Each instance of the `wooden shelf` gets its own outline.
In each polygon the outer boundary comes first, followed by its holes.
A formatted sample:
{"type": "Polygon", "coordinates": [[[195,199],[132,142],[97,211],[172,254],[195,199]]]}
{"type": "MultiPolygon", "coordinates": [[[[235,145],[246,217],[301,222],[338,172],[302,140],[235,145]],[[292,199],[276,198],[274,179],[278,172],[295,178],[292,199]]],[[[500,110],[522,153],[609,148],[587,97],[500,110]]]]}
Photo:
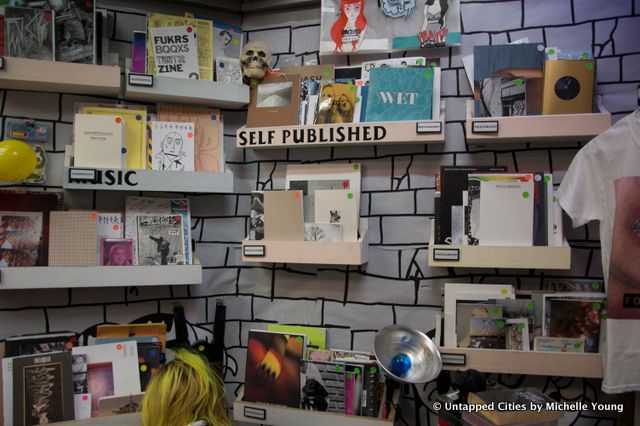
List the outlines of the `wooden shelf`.
{"type": "MultiPolygon", "coordinates": [[[[276,426],[302,425],[309,426],[334,426],[338,425],[351,426],[381,426],[385,425],[392,426],[396,415],[395,407],[391,407],[390,413],[388,419],[380,419],[371,417],[353,416],[348,416],[343,414],[312,411],[262,403],[247,402],[242,400],[244,393],[243,388],[233,404],[233,419],[238,421],[276,426]]],[[[394,401],[398,402],[399,396],[399,392],[394,393],[394,401]]]]}
{"type": "Polygon", "coordinates": [[[129,71],[127,71],[124,96],[125,100],[149,102],[153,103],[160,102],[208,106],[217,108],[240,109],[249,103],[249,87],[245,85],[211,81],[176,78],[153,75],[153,87],[141,86],[129,84],[129,71]]]}
{"type": "Polygon", "coordinates": [[[81,94],[93,95],[118,96],[120,88],[120,68],[115,66],[106,66],[16,58],[4,57],[4,69],[0,69],[0,88],[4,89],[81,94]]]}
{"type": "Polygon", "coordinates": [[[55,423],[56,425],[67,426],[137,426],[141,425],[140,413],[131,413],[129,414],[122,414],[110,416],[99,417],[95,417],[87,419],[62,422],[55,423]]]}
{"type": "Polygon", "coordinates": [[[473,246],[438,244],[434,244],[434,222],[432,219],[430,239],[428,250],[428,265],[432,267],[500,268],[569,270],[571,266],[571,248],[566,244],[562,246],[473,246]],[[450,258],[447,260],[436,260],[434,255],[441,259],[450,258]]]}
{"type": "Polygon", "coordinates": [[[13,289],[75,288],[86,287],[114,287],[137,286],[186,285],[202,284],[202,266],[194,254],[194,259],[197,263],[192,265],[138,266],[102,266],[80,267],[18,267],[0,268],[0,290],[13,289]]]}
{"type": "Polygon", "coordinates": [[[367,263],[369,258],[368,245],[367,220],[361,220],[360,229],[360,235],[364,235],[356,242],[323,242],[301,241],[281,241],[251,240],[245,239],[242,243],[242,262],[281,263],[335,265],[361,265],[367,263]]]}
{"type": "Polygon", "coordinates": [[[504,143],[513,142],[528,142],[587,141],[608,129],[611,125],[611,114],[607,112],[580,114],[572,114],[502,117],[473,117],[474,105],[473,101],[467,101],[466,136],[468,144],[504,143]],[[474,127],[482,128],[495,131],[474,131],[474,127]]]}
{"type": "Polygon", "coordinates": [[[292,148],[334,146],[348,146],[398,144],[443,144],[445,139],[445,126],[444,119],[435,121],[426,120],[422,121],[377,122],[284,126],[247,128],[245,125],[236,131],[236,144],[238,148],[250,148],[254,149],[273,148],[292,148]],[[418,128],[425,130],[419,132],[418,128]]]}
{"type": "Polygon", "coordinates": [[[600,353],[573,353],[507,350],[439,347],[439,349],[443,362],[443,370],[460,370],[475,369],[481,372],[571,377],[602,378],[603,374],[602,357],[600,353]],[[455,363],[463,359],[458,355],[464,355],[464,363],[455,363]]]}
{"type": "Polygon", "coordinates": [[[65,152],[65,162],[63,178],[63,188],[68,189],[91,190],[140,191],[174,192],[189,193],[232,193],[234,183],[233,174],[228,170],[224,173],[191,172],[175,171],[112,169],[96,169],[81,167],[73,167],[72,150],[72,146],[67,144],[65,152]]]}

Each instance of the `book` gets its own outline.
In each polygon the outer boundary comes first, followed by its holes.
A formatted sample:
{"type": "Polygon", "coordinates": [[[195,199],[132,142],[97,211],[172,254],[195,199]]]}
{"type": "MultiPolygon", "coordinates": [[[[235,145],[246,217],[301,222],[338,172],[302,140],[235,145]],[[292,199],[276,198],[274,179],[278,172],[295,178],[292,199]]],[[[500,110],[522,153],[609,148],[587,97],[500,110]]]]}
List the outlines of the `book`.
{"type": "Polygon", "coordinates": [[[43,7],[52,11],[55,18],[55,61],[95,64],[97,55],[95,20],[95,2],[82,0],[68,0],[64,2],[53,0],[46,0],[42,2],[30,2],[38,5],[34,7],[43,7]]]}
{"type": "Polygon", "coordinates": [[[348,83],[327,82],[320,83],[319,98],[314,123],[317,124],[343,123],[349,123],[353,122],[353,116],[355,108],[357,87],[353,84],[348,83]]]}
{"type": "Polygon", "coordinates": [[[202,172],[212,172],[219,173],[224,171],[224,157],[222,137],[222,118],[219,110],[215,109],[195,108],[159,104],[157,108],[158,121],[188,122],[194,123],[195,129],[194,162],[195,171],[202,172]]]}
{"type": "Polygon", "coordinates": [[[280,73],[285,74],[295,74],[300,75],[302,83],[311,80],[325,80],[329,81],[334,79],[335,68],[335,64],[324,64],[320,65],[289,66],[280,67],[280,73]]]}
{"type": "Polygon", "coordinates": [[[130,71],[133,73],[147,74],[146,63],[146,58],[147,54],[146,50],[147,46],[147,42],[146,38],[147,36],[146,32],[142,31],[133,31],[132,43],[131,52],[131,62],[130,71]]]}
{"type": "Polygon", "coordinates": [[[301,360],[305,352],[305,335],[291,334],[253,330],[249,330],[245,374],[244,400],[250,402],[261,402],[288,406],[294,408],[299,408],[301,400],[300,371],[301,360]]]}
{"type": "Polygon", "coordinates": [[[462,192],[468,189],[468,176],[470,173],[485,172],[505,172],[507,169],[503,166],[441,166],[440,171],[441,193],[441,218],[440,233],[435,236],[435,244],[453,244],[460,245],[464,243],[464,224],[462,220],[458,221],[452,221],[453,210],[460,209],[463,204],[462,192]]]}
{"type": "Polygon", "coordinates": [[[320,84],[324,82],[329,82],[332,80],[324,79],[306,79],[301,82],[300,93],[300,109],[302,109],[302,105],[304,105],[304,111],[300,112],[301,117],[299,117],[298,124],[313,124],[317,105],[317,99],[320,89],[320,84]],[[315,96],[314,101],[310,99],[315,96]]]}
{"type": "Polygon", "coordinates": [[[534,351],[560,352],[564,352],[585,353],[585,338],[573,338],[547,337],[539,336],[534,338],[534,351]]]}
{"type": "Polygon", "coordinates": [[[275,126],[296,125],[298,121],[300,94],[300,76],[295,74],[289,75],[278,75],[264,78],[260,84],[255,85],[250,88],[250,99],[247,116],[247,127],[275,126]]]}
{"type": "Polygon", "coordinates": [[[72,357],[70,352],[56,352],[13,358],[13,426],[26,426],[74,419],[74,407],[71,368],[72,357]]]}
{"type": "Polygon", "coordinates": [[[545,187],[544,196],[546,197],[545,204],[546,208],[545,217],[547,229],[547,246],[555,246],[554,235],[554,206],[553,201],[554,193],[553,174],[549,173],[545,173],[544,176],[545,187]]]}
{"type": "Polygon", "coordinates": [[[533,176],[533,184],[534,188],[533,197],[533,246],[548,246],[548,240],[547,211],[547,198],[546,194],[547,188],[547,184],[545,181],[545,172],[535,172],[533,176]]]}
{"type": "Polygon", "coordinates": [[[49,255],[49,266],[97,266],[97,212],[93,211],[51,211],[50,216],[49,243],[50,244],[49,255]]]}
{"type": "Polygon", "coordinates": [[[543,299],[543,336],[567,338],[584,338],[584,352],[597,353],[599,348],[600,332],[602,321],[602,314],[605,308],[605,299],[603,293],[574,293],[566,293],[544,294],[543,299]]]}
{"type": "Polygon", "coordinates": [[[215,59],[223,58],[232,59],[239,59],[242,51],[243,39],[243,32],[242,28],[237,26],[214,21],[213,24],[213,32],[214,36],[213,43],[214,54],[215,59]]]}
{"type": "Polygon", "coordinates": [[[250,217],[249,240],[260,240],[264,239],[264,191],[252,191],[251,196],[250,217]]]}
{"type": "Polygon", "coordinates": [[[146,266],[161,265],[185,265],[184,254],[186,250],[184,245],[183,228],[180,215],[172,214],[168,215],[137,215],[137,238],[136,242],[138,259],[138,265],[146,266]]]}
{"type": "Polygon", "coordinates": [[[565,279],[547,279],[543,284],[543,289],[547,291],[560,293],[565,292],[604,292],[605,288],[603,279],[589,279],[567,278],[565,279]]]}
{"type": "Polygon", "coordinates": [[[477,303],[456,303],[456,314],[455,321],[456,327],[457,347],[469,347],[470,343],[470,321],[472,317],[488,318],[493,319],[499,319],[503,317],[503,309],[496,303],[484,303],[481,302],[477,303]]]}
{"type": "Polygon", "coordinates": [[[6,6],[4,9],[4,34],[5,52],[8,57],[27,58],[41,60],[55,60],[54,15],[52,10],[6,6]]]}
{"type": "Polygon", "coordinates": [[[100,243],[100,256],[99,265],[106,266],[129,266],[133,265],[133,250],[134,242],[132,239],[122,238],[101,238],[100,243]]]}
{"type": "Polygon", "coordinates": [[[124,169],[126,156],[123,152],[125,145],[125,123],[121,116],[87,114],[76,114],[74,118],[73,165],[77,167],[124,169]]]}
{"type": "Polygon", "coordinates": [[[195,31],[197,43],[197,59],[199,79],[212,81],[214,72],[213,53],[213,25],[212,21],[182,16],[169,15],[158,13],[149,13],[147,20],[148,39],[147,42],[147,71],[156,70],[156,64],[151,35],[152,30],[157,28],[178,27],[184,27],[189,26],[195,31]]]}
{"type": "Polygon", "coordinates": [[[527,351],[530,350],[530,339],[529,318],[512,318],[510,319],[505,319],[505,348],[509,350],[523,350],[527,351]]]}
{"type": "Polygon", "coordinates": [[[153,51],[155,68],[153,70],[155,75],[191,79],[200,80],[198,61],[198,53],[196,31],[196,27],[189,25],[183,26],[159,27],[149,27],[149,34],[153,51]]]}
{"type": "Polygon", "coordinates": [[[505,334],[505,321],[501,319],[475,317],[470,317],[469,337],[469,348],[475,348],[498,349],[505,349],[506,345],[505,334]]]}
{"type": "Polygon", "coordinates": [[[125,139],[126,157],[125,164],[127,169],[146,169],[146,129],[147,115],[145,107],[116,108],[109,106],[99,106],[87,105],[81,107],[79,113],[84,114],[105,115],[109,116],[120,117],[124,120],[125,126],[125,139]]]}
{"type": "Polygon", "coordinates": [[[87,384],[91,399],[91,417],[99,416],[99,400],[105,396],[123,396],[131,394],[140,393],[140,377],[138,373],[138,354],[136,342],[122,342],[116,343],[77,347],[73,349],[73,355],[83,354],[87,356],[87,384]]]}
{"type": "Polygon", "coordinates": [[[264,239],[270,241],[304,241],[304,232],[302,202],[302,192],[293,190],[291,191],[264,191],[264,239]]]}
{"type": "Polygon", "coordinates": [[[183,228],[184,250],[183,256],[185,264],[192,264],[191,237],[191,226],[189,200],[186,198],[171,198],[131,197],[126,197],[125,202],[125,238],[130,238],[134,240],[134,261],[136,265],[138,261],[137,234],[137,215],[180,215],[183,228]]]}
{"type": "Polygon", "coordinates": [[[379,409],[379,400],[378,396],[380,384],[380,370],[377,362],[372,362],[367,364],[363,364],[363,392],[361,416],[376,417],[379,409]]]}
{"type": "Polygon", "coordinates": [[[78,340],[75,333],[68,332],[68,333],[41,334],[35,335],[16,336],[6,338],[4,352],[4,357],[12,357],[24,355],[31,355],[52,352],[59,352],[69,350],[78,344],[78,340]]]}
{"type": "Polygon", "coordinates": [[[109,338],[95,338],[95,345],[111,343],[128,342],[136,342],[138,351],[138,360],[141,390],[144,391],[153,375],[157,373],[163,361],[164,356],[162,352],[162,345],[158,338],[154,336],[141,336],[137,337],[109,338]]]}
{"type": "Polygon", "coordinates": [[[326,347],[327,331],[325,328],[287,325],[277,324],[268,324],[267,329],[269,331],[296,334],[304,334],[306,337],[306,342],[307,350],[304,356],[308,359],[311,351],[316,350],[324,350],[326,347]]]}
{"type": "Polygon", "coordinates": [[[345,368],[344,372],[345,380],[345,409],[344,413],[347,415],[354,415],[359,416],[361,415],[362,403],[363,381],[362,375],[363,365],[361,364],[345,363],[345,368]]]}
{"type": "Polygon", "coordinates": [[[43,213],[37,212],[22,212],[0,211],[0,267],[25,267],[38,265],[41,252],[41,243],[43,235],[43,213]]]}
{"type": "Polygon", "coordinates": [[[166,340],[167,326],[163,323],[146,323],[144,324],[128,324],[106,325],[97,325],[96,338],[99,339],[117,339],[120,341],[124,338],[125,340],[131,338],[136,341],[148,341],[139,338],[149,337],[151,342],[160,342],[162,351],[164,354],[166,347],[166,340]]]}
{"type": "Polygon", "coordinates": [[[195,171],[194,151],[195,133],[194,123],[190,122],[177,122],[155,121],[151,123],[151,139],[149,142],[151,149],[150,168],[154,170],[171,171],[195,171]]]}
{"type": "Polygon", "coordinates": [[[330,412],[335,413],[344,413],[345,409],[345,386],[344,365],[341,363],[302,360],[300,365],[301,403],[300,407],[305,410],[330,412]]]}
{"type": "MultiPolygon", "coordinates": [[[[103,238],[117,239],[123,237],[124,233],[124,225],[122,212],[97,212],[97,230],[98,254],[100,254],[101,242],[103,238]]],[[[100,264],[100,256],[98,259],[98,264],[100,264]]]]}
{"type": "Polygon", "coordinates": [[[432,103],[434,70],[430,67],[384,67],[371,69],[370,80],[368,91],[366,109],[366,122],[387,121],[422,120],[430,120],[432,116],[432,103]]]}
{"type": "Polygon", "coordinates": [[[240,60],[238,59],[220,57],[215,59],[216,65],[216,81],[227,83],[242,84],[242,80],[243,76],[242,71],[240,60]]]}
{"type": "Polygon", "coordinates": [[[481,410],[479,413],[496,425],[504,425],[524,423],[536,421],[548,421],[557,420],[563,417],[563,412],[543,409],[535,410],[532,408],[536,406],[546,407],[546,404],[555,402],[555,400],[533,388],[519,388],[517,389],[495,389],[479,392],[471,392],[468,396],[468,403],[481,405],[488,404],[509,403],[510,406],[526,406],[529,410],[481,410]]]}
{"type": "Polygon", "coordinates": [[[0,211],[13,212],[35,212],[42,215],[42,237],[40,246],[38,253],[37,266],[46,266],[48,262],[49,234],[49,212],[55,210],[61,210],[63,205],[63,196],[62,192],[50,191],[45,192],[35,191],[16,191],[0,190],[0,211]]]}
{"type": "Polygon", "coordinates": [[[402,57],[400,58],[392,58],[362,62],[361,67],[361,79],[367,82],[370,80],[370,73],[374,68],[389,67],[406,67],[413,66],[422,67],[428,64],[426,57],[402,57]]]}
{"type": "Polygon", "coordinates": [[[358,240],[359,218],[359,213],[357,205],[356,197],[351,190],[340,189],[336,190],[315,190],[315,207],[314,220],[318,223],[340,224],[342,227],[342,241],[349,242],[355,242],[358,240]]]}

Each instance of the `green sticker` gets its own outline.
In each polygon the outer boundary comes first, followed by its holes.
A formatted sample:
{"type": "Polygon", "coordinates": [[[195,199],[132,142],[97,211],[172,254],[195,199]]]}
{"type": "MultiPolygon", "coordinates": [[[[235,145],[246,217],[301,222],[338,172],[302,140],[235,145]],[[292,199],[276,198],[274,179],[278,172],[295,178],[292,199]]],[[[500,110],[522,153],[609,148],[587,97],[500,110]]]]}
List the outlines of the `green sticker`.
{"type": "Polygon", "coordinates": [[[360,373],[360,368],[355,367],[357,368],[354,369],[354,373],[357,375],[361,374],[360,373]]]}
{"type": "Polygon", "coordinates": [[[349,200],[353,199],[353,193],[348,193],[347,195],[347,199],[349,199],[349,200]]]}
{"type": "Polygon", "coordinates": [[[557,202],[558,200],[557,196],[553,196],[553,202],[557,202]]]}
{"type": "Polygon", "coordinates": [[[579,56],[583,59],[587,59],[589,58],[589,54],[588,52],[584,52],[579,56]]]}
{"type": "Polygon", "coordinates": [[[588,71],[591,71],[593,68],[593,63],[587,63],[586,62],[585,67],[588,71]]]}
{"type": "Polygon", "coordinates": [[[607,318],[607,316],[606,312],[603,312],[601,315],[601,319],[604,320],[608,319],[607,318]]]}
{"type": "Polygon", "coordinates": [[[419,65],[422,65],[424,61],[422,58],[420,58],[415,62],[419,65]]]}
{"type": "Polygon", "coordinates": [[[575,343],[574,346],[575,349],[577,350],[581,348],[582,344],[580,343],[575,343]]]}
{"type": "Polygon", "coordinates": [[[342,372],[342,367],[340,366],[336,366],[335,369],[335,371],[339,373],[342,372]]]}
{"type": "Polygon", "coordinates": [[[257,85],[258,84],[258,80],[257,79],[253,79],[253,77],[250,81],[250,85],[253,86],[257,85]]]}
{"type": "Polygon", "coordinates": [[[498,315],[500,315],[501,311],[499,307],[497,307],[493,309],[493,314],[497,316],[498,315]]]}
{"type": "Polygon", "coordinates": [[[521,330],[523,330],[526,326],[526,324],[521,322],[521,323],[518,324],[518,328],[521,330]]]}
{"type": "Polygon", "coordinates": [[[497,328],[501,329],[505,327],[505,322],[502,320],[498,320],[496,324],[497,328]]]}
{"type": "Polygon", "coordinates": [[[323,69],[323,76],[328,77],[330,77],[331,73],[329,69],[325,69],[324,71],[323,69]]]}
{"type": "Polygon", "coordinates": [[[523,80],[522,78],[519,78],[514,81],[514,82],[516,86],[522,85],[524,81],[523,80]]]}
{"type": "Polygon", "coordinates": [[[346,377],[349,381],[350,380],[353,378],[353,374],[351,373],[347,373],[346,377]]]}
{"type": "Polygon", "coordinates": [[[544,181],[547,182],[551,181],[551,176],[546,175],[545,177],[544,175],[544,181]]]}
{"type": "Polygon", "coordinates": [[[360,166],[359,164],[353,164],[353,169],[355,170],[359,170],[360,166]]]}
{"type": "Polygon", "coordinates": [[[427,70],[426,72],[425,70],[424,77],[426,78],[430,78],[432,77],[432,73],[431,70],[427,70]]]}
{"type": "Polygon", "coordinates": [[[555,53],[555,49],[552,48],[548,49],[549,56],[550,55],[554,55],[555,53]]]}
{"type": "Polygon", "coordinates": [[[360,97],[356,97],[355,102],[358,103],[360,102],[360,97]]]}
{"type": "Polygon", "coordinates": [[[354,85],[350,84],[349,87],[350,91],[355,92],[357,89],[358,88],[354,85]]]}
{"type": "Polygon", "coordinates": [[[596,282],[592,282],[591,286],[593,290],[594,289],[599,289],[600,287],[600,283],[596,282]]]}
{"type": "Polygon", "coordinates": [[[437,63],[434,61],[433,60],[430,64],[431,67],[437,67],[437,63]]]}
{"type": "Polygon", "coordinates": [[[297,342],[300,343],[301,343],[303,339],[302,338],[301,336],[298,336],[296,339],[297,342]]]}
{"type": "Polygon", "coordinates": [[[573,60],[574,59],[573,55],[569,55],[569,60],[573,60]]]}
{"type": "Polygon", "coordinates": [[[372,374],[377,372],[377,368],[372,366],[369,370],[372,374]]]}
{"type": "Polygon", "coordinates": [[[527,310],[531,311],[534,310],[534,303],[528,303],[526,306],[527,310]]]}
{"type": "Polygon", "coordinates": [[[593,309],[597,311],[599,311],[601,308],[601,304],[599,303],[594,303],[593,305],[593,309]]]}
{"type": "Polygon", "coordinates": [[[527,198],[530,196],[529,192],[525,191],[522,193],[522,197],[526,199],[527,198]]]}

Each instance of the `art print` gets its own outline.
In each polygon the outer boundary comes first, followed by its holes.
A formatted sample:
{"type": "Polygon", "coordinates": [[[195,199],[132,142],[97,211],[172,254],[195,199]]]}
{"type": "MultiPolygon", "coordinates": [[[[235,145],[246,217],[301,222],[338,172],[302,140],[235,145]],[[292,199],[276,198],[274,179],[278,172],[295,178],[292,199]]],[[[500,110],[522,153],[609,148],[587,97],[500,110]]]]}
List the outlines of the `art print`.
{"type": "Polygon", "coordinates": [[[154,170],[169,171],[195,171],[195,162],[194,158],[195,150],[195,136],[194,123],[156,121],[152,123],[151,131],[152,135],[151,140],[152,156],[151,167],[154,170]]]}
{"type": "Polygon", "coordinates": [[[291,105],[292,95],[292,82],[283,82],[281,83],[271,83],[261,84],[257,86],[257,97],[256,106],[257,108],[280,107],[291,105]]]}
{"type": "Polygon", "coordinates": [[[24,392],[23,418],[25,425],[33,425],[57,422],[65,420],[63,409],[63,372],[61,363],[48,363],[27,366],[23,368],[24,392]]]}
{"type": "Polygon", "coordinates": [[[53,12],[49,10],[14,7],[6,7],[4,15],[5,23],[5,48],[7,56],[14,57],[42,60],[55,60],[54,39],[54,31],[53,12]]]}
{"type": "Polygon", "coordinates": [[[138,265],[144,265],[148,266],[159,265],[180,265],[185,264],[184,257],[184,246],[182,220],[182,215],[142,215],[137,217],[137,234],[138,256],[138,265]]]}
{"type": "Polygon", "coordinates": [[[239,59],[242,49],[242,44],[243,32],[241,27],[226,24],[218,22],[213,22],[214,42],[214,55],[216,59],[221,58],[239,59]]]}
{"type": "Polygon", "coordinates": [[[398,50],[410,50],[459,45],[461,37],[460,28],[460,0],[322,0],[320,54],[338,54],[388,52],[398,50]]]}

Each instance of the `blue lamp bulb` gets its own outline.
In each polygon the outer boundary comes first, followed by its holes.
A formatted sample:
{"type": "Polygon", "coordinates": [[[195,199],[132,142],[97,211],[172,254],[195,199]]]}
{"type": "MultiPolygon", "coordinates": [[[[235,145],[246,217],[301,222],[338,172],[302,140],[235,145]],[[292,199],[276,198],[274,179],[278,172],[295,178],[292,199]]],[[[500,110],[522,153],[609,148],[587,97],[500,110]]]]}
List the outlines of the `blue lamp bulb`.
{"type": "Polygon", "coordinates": [[[407,375],[412,366],[412,362],[408,355],[403,353],[399,353],[394,355],[391,361],[390,366],[390,371],[395,375],[399,377],[403,377],[407,375]]]}

